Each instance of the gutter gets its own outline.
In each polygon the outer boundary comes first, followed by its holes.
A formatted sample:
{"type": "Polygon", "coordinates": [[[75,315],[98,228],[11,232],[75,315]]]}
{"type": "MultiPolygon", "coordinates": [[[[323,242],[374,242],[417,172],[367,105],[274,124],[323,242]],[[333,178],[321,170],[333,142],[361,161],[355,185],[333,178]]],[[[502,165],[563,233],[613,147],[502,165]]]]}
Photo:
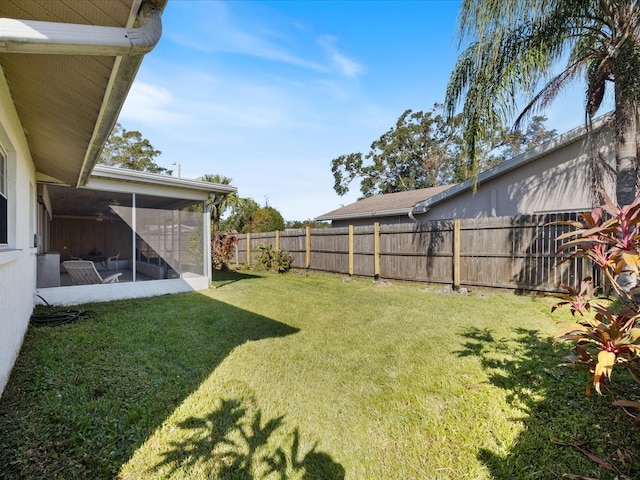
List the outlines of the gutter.
{"type": "Polygon", "coordinates": [[[334,216],[328,217],[324,215],[315,218],[313,219],[317,221],[340,220],[358,219],[362,218],[383,217],[401,215],[407,214],[411,212],[411,206],[402,208],[391,210],[368,212],[363,212],[347,214],[339,214],[334,216]]]}
{"type": "Polygon", "coordinates": [[[86,185],[117,119],[144,55],[152,50],[160,39],[162,31],[161,12],[167,0],[155,0],[155,7],[148,3],[143,3],[138,10],[137,17],[130,17],[130,24],[137,19],[138,28],[112,27],[11,19],[7,18],[0,19],[0,53],[111,56],[116,57],[93,133],[83,160],[75,187],[86,185]]]}
{"type": "Polygon", "coordinates": [[[98,165],[93,170],[91,176],[96,179],[100,178],[108,180],[124,182],[133,182],[168,187],[190,188],[196,190],[211,192],[214,185],[216,193],[229,194],[237,191],[237,187],[229,185],[175,177],[113,167],[98,165]]]}
{"type": "Polygon", "coordinates": [[[142,4],[138,16],[139,28],[125,28],[37,21],[4,18],[0,19],[0,53],[54,54],[73,55],[95,55],[122,56],[143,55],[151,51],[159,40],[162,32],[161,15],[159,10],[147,4],[142,4]]]}

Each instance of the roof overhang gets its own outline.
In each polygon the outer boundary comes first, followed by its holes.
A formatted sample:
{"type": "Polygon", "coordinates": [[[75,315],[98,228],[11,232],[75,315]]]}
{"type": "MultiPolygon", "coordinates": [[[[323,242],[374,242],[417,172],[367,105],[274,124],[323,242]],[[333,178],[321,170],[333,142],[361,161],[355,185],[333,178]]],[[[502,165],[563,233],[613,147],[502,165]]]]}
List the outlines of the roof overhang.
{"type": "Polygon", "coordinates": [[[50,0],[0,1],[0,68],[8,83],[17,114],[21,122],[38,177],[72,186],[81,186],[86,184],[114,125],[145,53],[151,50],[161,36],[160,16],[168,0],[132,0],[106,1],[102,0],[57,0],[53,9],[50,0]]]}
{"type": "Polygon", "coordinates": [[[203,201],[218,196],[223,196],[237,191],[237,188],[229,185],[212,183],[203,181],[179,178],[169,176],[98,165],[94,169],[85,188],[107,192],[133,193],[161,198],[173,198],[177,200],[192,201],[203,201]]]}
{"type": "Polygon", "coordinates": [[[237,191],[236,187],[197,180],[192,180],[98,165],[94,170],[87,184],[79,189],[57,184],[43,183],[38,190],[42,190],[42,201],[48,203],[47,210],[54,217],[92,217],[99,211],[105,211],[109,205],[134,206],[133,197],[135,193],[135,205],[140,208],[175,210],[206,201],[212,198],[227,195],[237,191]]]}

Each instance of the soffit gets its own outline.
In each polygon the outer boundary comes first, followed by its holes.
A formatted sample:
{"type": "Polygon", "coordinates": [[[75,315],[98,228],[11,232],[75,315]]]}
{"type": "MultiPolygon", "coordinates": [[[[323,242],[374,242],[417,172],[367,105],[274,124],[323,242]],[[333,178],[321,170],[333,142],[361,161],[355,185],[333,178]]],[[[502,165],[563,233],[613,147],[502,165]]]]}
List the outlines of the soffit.
{"type": "Polygon", "coordinates": [[[53,216],[92,217],[101,212],[105,215],[112,215],[109,206],[114,204],[124,207],[133,207],[133,193],[135,193],[135,204],[137,208],[152,209],[174,210],[201,203],[210,199],[212,195],[225,195],[237,190],[233,186],[202,181],[178,178],[162,175],[103,166],[96,166],[90,180],[85,187],[79,188],[43,183],[43,189],[46,189],[49,202],[43,201],[53,216]]]}
{"type": "MultiPolygon", "coordinates": [[[[80,184],[85,157],[92,144],[92,139],[96,128],[117,57],[111,56],[46,55],[11,53],[0,53],[0,63],[6,79],[37,170],[70,185],[80,184]]],[[[142,0],[1,0],[0,5],[0,17],[30,20],[122,27],[131,27],[142,0]]],[[[115,123],[119,108],[108,121],[115,123]]],[[[120,107],[124,101],[124,95],[120,100],[120,107]]]]}
{"type": "MultiPolygon", "coordinates": [[[[75,188],[53,185],[47,185],[48,194],[51,202],[52,215],[56,217],[70,216],[75,217],[94,217],[101,212],[105,215],[113,215],[109,207],[114,204],[126,207],[132,207],[132,195],[128,193],[103,191],[84,188],[75,188]]],[[[175,210],[200,202],[189,200],[149,195],[136,195],[136,208],[175,210]]]]}

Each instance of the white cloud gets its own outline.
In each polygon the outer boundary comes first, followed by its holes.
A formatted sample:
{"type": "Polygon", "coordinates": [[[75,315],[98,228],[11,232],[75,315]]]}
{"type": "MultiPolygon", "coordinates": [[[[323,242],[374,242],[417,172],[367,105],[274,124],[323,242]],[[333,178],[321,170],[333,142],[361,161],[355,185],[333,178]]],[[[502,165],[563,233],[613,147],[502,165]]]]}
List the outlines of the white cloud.
{"type": "MultiPolygon", "coordinates": [[[[242,196],[249,196],[262,203],[265,197],[289,219],[305,219],[338,208],[341,203],[350,203],[348,199],[338,197],[332,190],[331,158],[354,151],[364,151],[397,118],[364,96],[354,79],[363,72],[362,66],[341,52],[334,37],[318,35],[288,19],[233,16],[241,7],[223,2],[203,2],[195,20],[190,2],[170,2],[168,7],[189,16],[186,24],[167,26],[163,45],[149,54],[145,59],[122,112],[124,128],[140,130],[162,154],[157,163],[170,168],[172,163],[180,163],[184,178],[195,178],[207,173],[218,173],[232,177],[242,196]],[[242,56],[260,57],[262,61],[242,56]]],[[[170,23],[179,16],[168,12],[165,20],[170,23]]]]}
{"type": "Polygon", "coordinates": [[[201,13],[198,18],[193,19],[194,25],[186,31],[172,32],[168,37],[179,44],[204,53],[230,53],[249,56],[297,66],[319,72],[326,71],[326,67],[318,63],[291,52],[291,46],[300,42],[285,33],[288,27],[300,31],[299,25],[278,25],[271,29],[268,19],[234,16],[228,4],[224,2],[202,2],[201,13]]]}
{"type": "Polygon", "coordinates": [[[186,118],[184,114],[175,111],[177,106],[172,92],[167,88],[160,86],[138,81],[136,81],[132,86],[122,110],[121,117],[125,119],[131,119],[145,123],[158,124],[170,124],[184,121],[186,118]]]}
{"type": "Polygon", "coordinates": [[[339,51],[335,45],[337,40],[334,36],[324,35],[318,39],[318,42],[329,56],[332,63],[342,75],[352,78],[360,75],[363,71],[362,66],[356,62],[350,59],[339,51]]]}

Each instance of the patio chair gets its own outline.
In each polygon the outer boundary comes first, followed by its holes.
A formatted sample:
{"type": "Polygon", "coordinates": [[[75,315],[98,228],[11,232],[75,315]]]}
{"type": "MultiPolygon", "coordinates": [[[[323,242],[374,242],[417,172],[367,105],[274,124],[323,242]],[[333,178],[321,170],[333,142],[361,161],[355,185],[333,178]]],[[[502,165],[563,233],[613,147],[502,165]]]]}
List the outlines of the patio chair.
{"type": "Polygon", "coordinates": [[[110,264],[113,263],[115,264],[115,271],[119,270],[118,269],[118,261],[120,254],[121,253],[117,253],[117,254],[106,258],[106,269],[109,270],[110,268],[110,264]]]}
{"type": "Polygon", "coordinates": [[[63,261],[63,265],[71,277],[72,281],[75,285],[84,285],[97,284],[116,283],[120,282],[118,279],[123,273],[116,273],[103,279],[96,269],[95,265],[92,261],[78,260],[63,261]]]}

